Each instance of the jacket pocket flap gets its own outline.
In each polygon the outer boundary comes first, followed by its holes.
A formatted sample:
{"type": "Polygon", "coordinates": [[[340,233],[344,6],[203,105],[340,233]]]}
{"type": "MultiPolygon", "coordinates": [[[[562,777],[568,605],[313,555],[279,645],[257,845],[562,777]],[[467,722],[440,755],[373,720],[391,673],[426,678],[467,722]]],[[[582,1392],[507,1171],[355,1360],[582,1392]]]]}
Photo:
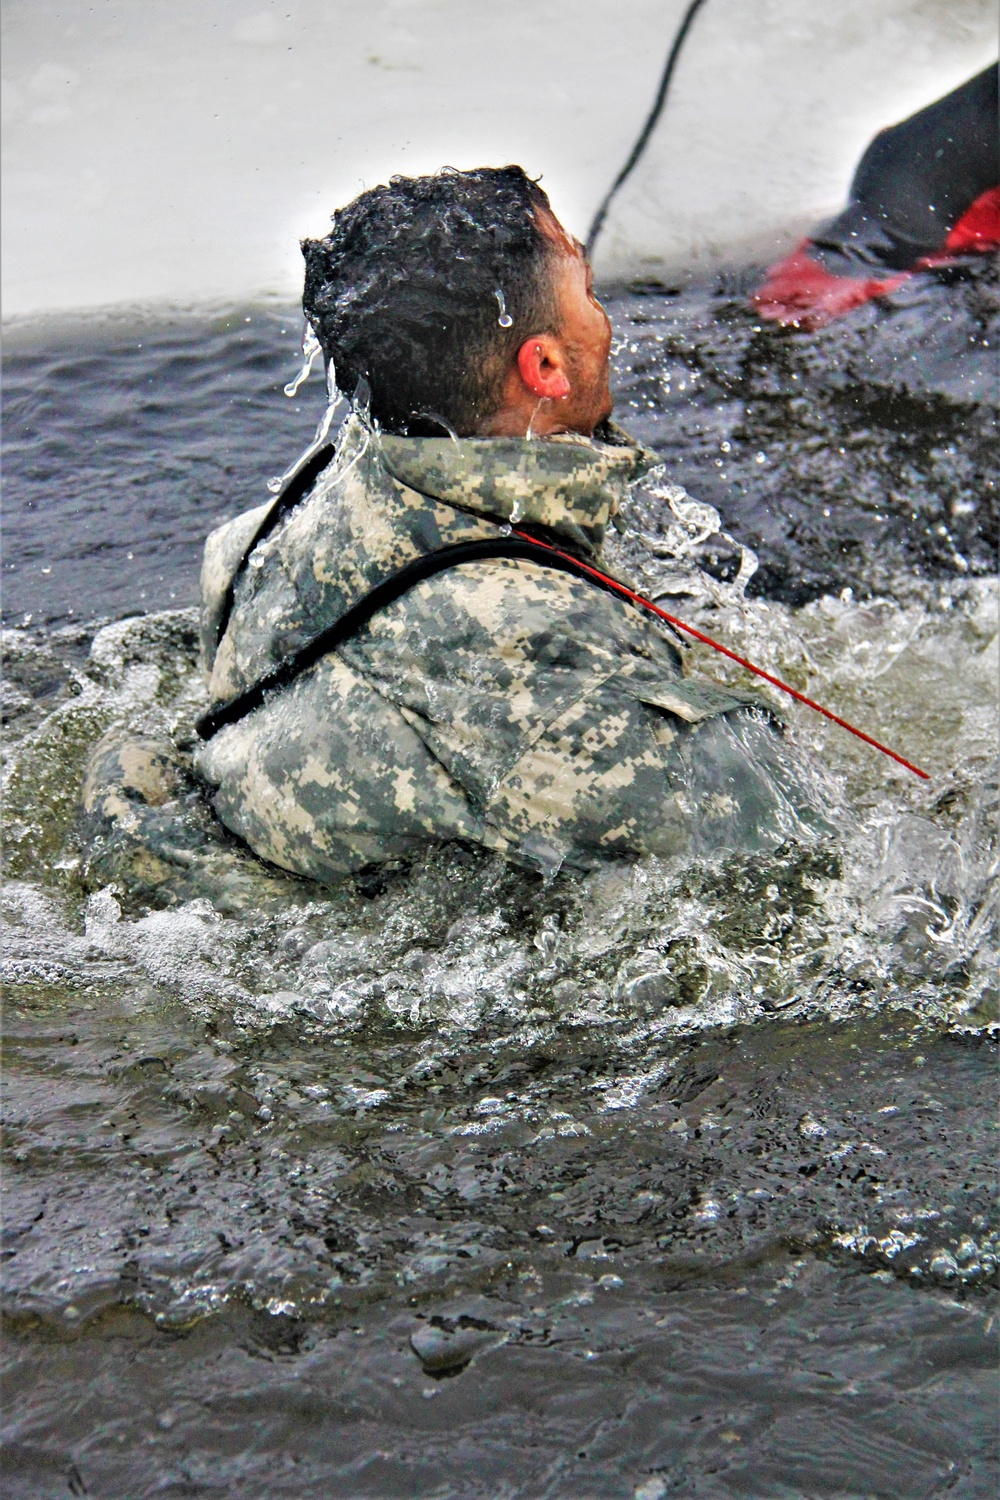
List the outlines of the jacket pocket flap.
{"type": "Polygon", "coordinates": [[[629,685],[632,693],[638,701],[666,711],[689,723],[697,723],[741,708],[756,707],[772,714],[769,706],[746,695],[723,688],[706,680],[692,679],[679,679],[675,681],[637,682],[629,685]]]}

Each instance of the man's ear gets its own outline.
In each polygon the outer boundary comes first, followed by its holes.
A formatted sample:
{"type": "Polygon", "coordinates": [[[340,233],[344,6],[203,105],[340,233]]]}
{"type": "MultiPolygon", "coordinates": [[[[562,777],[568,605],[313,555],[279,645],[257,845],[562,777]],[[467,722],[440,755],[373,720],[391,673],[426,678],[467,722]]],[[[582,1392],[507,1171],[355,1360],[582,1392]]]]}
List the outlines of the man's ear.
{"type": "Polygon", "coordinates": [[[518,369],[526,387],[539,399],[561,399],[570,395],[572,388],[568,374],[566,357],[559,340],[552,335],[542,334],[525,341],[519,349],[517,359],[518,369]]]}

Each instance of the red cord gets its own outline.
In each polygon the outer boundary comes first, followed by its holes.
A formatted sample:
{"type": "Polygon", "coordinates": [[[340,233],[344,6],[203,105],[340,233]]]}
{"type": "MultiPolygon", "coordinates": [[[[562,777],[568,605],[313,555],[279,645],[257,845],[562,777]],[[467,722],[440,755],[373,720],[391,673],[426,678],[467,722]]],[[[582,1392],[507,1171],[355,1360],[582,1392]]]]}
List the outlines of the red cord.
{"type": "Polygon", "coordinates": [[[535,537],[515,529],[514,533],[523,539],[564,557],[622,596],[650,611],[671,625],[709,646],[820,714],[894,760],[920,778],[930,780],[929,775],[897,753],[815,701],[704,633],[668,613],[653,602],[595,568],[535,537]]]}

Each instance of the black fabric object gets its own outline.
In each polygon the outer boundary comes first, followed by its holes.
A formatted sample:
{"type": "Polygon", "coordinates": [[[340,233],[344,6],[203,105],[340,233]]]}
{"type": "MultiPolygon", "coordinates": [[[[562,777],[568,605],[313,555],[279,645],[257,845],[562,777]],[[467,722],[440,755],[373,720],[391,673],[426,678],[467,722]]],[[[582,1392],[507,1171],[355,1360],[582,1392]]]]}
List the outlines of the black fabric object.
{"type": "Polygon", "coordinates": [[[852,182],[848,207],[813,233],[810,254],[834,274],[856,275],[858,262],[869,272],[908,270],[917,260],[940,249],[952,228],[981,193],[1000,184],[1000,136],[998,132],[998,68],[994,64],[941,99],[875,136],[863,155],[852,182]]]}

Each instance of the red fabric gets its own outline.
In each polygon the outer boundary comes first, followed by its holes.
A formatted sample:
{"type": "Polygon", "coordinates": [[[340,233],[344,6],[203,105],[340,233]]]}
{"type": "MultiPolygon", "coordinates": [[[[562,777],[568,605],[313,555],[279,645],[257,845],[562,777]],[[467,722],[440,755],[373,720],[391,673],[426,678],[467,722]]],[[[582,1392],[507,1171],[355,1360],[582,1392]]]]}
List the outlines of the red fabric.
{"type": "MultiPolygon", "coordinates": [[[[811,242],[806,238],[790,255],[770,269],[763,287],[752,297],[752,305],[762,318],[809,331],[819,329],[870,300],[894,291],[911,278],[913,271],[898,272],[886,277],[843,277],[830,272],[808,254],[811,242]]],[[[989,253],[1000,250],[1000,186],[982,193],[953,227],[940,250],[915,262],[914,271],[945,266],[957,257],[971,253],[989,253]]]]}
{"type": "Polygon", "coordinates": [[[941,250],[917,263],[920,267],[930,267],[940,264],[954,256],[972,253],[992,253],[1000,249],[1000,186],[988,190],[978,197],[949,233],[941,250]]]}
{"type": "Polygon", "coordinates": [[[886,278],[844,277],[833,274],[811,257],[808,252],[811,243],[807,238],[790,255],[771,269],[764,284],[752,299],[752,305],[762,318],[811,331],[822,327],[875,297],[895,290],[909,278],[910,272],[896,273],[886,278]]]}

